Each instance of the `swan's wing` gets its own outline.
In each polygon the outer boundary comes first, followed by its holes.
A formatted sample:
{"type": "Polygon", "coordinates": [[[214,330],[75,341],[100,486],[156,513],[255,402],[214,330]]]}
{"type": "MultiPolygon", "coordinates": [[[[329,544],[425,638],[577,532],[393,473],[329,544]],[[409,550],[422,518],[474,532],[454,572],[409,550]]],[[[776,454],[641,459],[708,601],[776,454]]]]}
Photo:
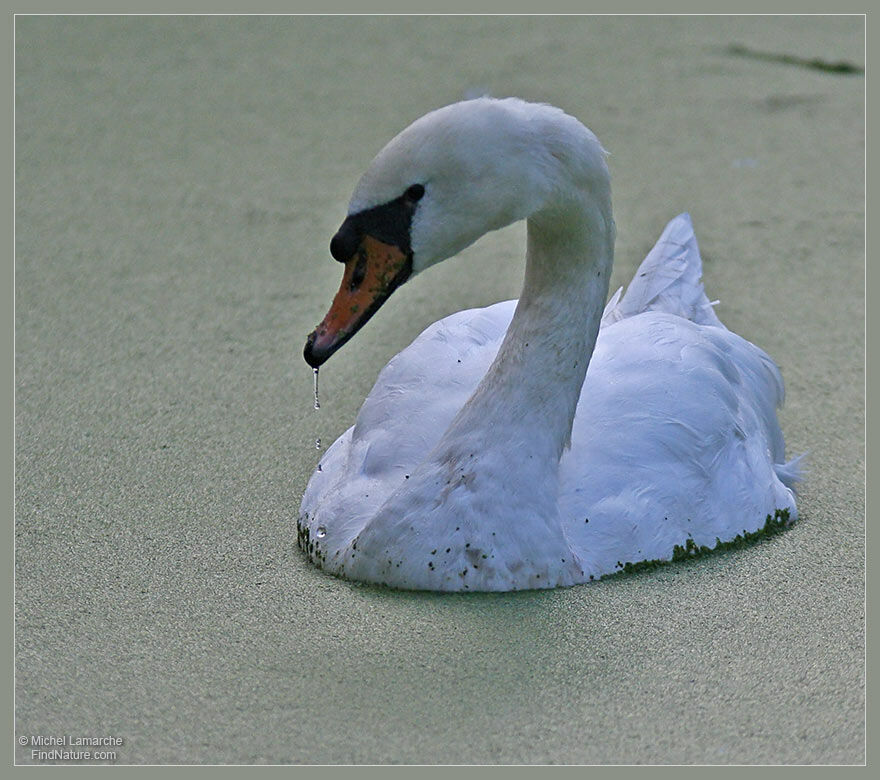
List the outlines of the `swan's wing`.
{"type": "Polygon", "coordinates": [[[690,537],[698,545],[716,546],[717,538],[731,539],[744,531],[755,532],[776,509],[788,509],[793,520],[797,515],[791,483],[798,478],[798,460],[785,463],[784,444],[774,410],[783,397],[779,370],[762,350],[724,328],[703,326],[666,312],[647,311],[601,329],[573,424],[571,448],[560,461],[560,510],[568,525],[569,540],[586,562],[600,570],[630,561],[669,558],[674,545],[681,545],[690,537]]]}
{"type": "Polygon", "coordinates": [[[690,216],[684,212],[669,222],[658,241],[642,263],[622,298],[619,289],[605,308],[601,324],[608,325],[630,316],[648,311],[666,312],[700,324],[723,327],[705,293],[701,282],[702,264],[690,216]]]}
{"type": "MultiPolygon", "coordinates": [[[[744,377],[745,396],[761,421],[761,430],[768,439],[771,456],[783,481],[790,487],[799,477],[799,457],[788,464],[784,463],[784,443],[776,418],[776,410],[784,403],[784,387],[782,377],[774,361],[761,349],[728,331],[716,315],[712,304],[706,295],[701,281],[702,263],[690,215],[684,212],[669,222],[655,245],[641,264],[624,295],[619,289],[607,304],[601,325],[607,326],[642,313],[670,314],[696,324],[723,328],[723,333],[709,331],[703,333],[703,340],[714,344],[713,360],[718,366],[728,365],[733,372],[744,377]]],[[[641,341],[642,346],[652,343],[649,338],[641,341]]],[[[630,346],[639,337],[631,336],[630,346]]],[[[591,371],[595,374],[596,366],[591,364],[591,371]]],[[[693,329],[683,328],[682,333],[693,329]]]]}

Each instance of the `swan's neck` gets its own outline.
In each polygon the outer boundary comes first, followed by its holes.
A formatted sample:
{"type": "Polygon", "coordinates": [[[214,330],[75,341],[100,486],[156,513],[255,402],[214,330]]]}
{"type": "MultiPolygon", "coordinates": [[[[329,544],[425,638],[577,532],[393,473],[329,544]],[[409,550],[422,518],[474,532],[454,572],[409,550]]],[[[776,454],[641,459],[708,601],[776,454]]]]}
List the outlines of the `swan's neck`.
{"type": "Polygon", "coordinates": [[[613,257],[614,229],[609,207],[577,207],[562,214],[559,210],[538,213],[528,220],[528,246],[524,288],[508,330],[493,364],[472,396],[447,431],[439,449],[446,444],[456,449],[473,444],[480,451],[506,453],[502,459],[510,483],[534,478],[555,480],[559,458],[567,445],[588,364],[594,348],[607,293],[613,257]],[[537,474],[535,464],[539,463],[543,472],[537,474]]]}
{"type": "Polygon", "coordinates": [[[613,236],[610,241],[605,228],[600,235],[582,218],[564,226],[558,223],[545,224],[533,217],[528,223],[528,251],[524,286],[513,318],[495,363],[485,379],[493,384],[494,394],[503,385],[520,398],[521,408],[528,411],[521,419],[535,440],[544,439],[557,461],[568,444],[578,401],[588,365],[595,345],[608,288],[613,257],[613,236]]]}

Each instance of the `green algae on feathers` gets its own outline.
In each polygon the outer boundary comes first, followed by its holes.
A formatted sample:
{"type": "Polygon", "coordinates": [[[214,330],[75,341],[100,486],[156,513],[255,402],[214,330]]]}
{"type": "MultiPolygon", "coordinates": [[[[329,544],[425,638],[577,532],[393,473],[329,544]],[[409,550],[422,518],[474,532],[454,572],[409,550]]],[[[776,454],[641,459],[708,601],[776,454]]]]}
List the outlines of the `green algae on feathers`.
{"type": "Polygon", "coordinates": [[[689,537],[683,545],[674,545],[672,559],[657,559],[634,562],[617,563],[621,571],[603,575],[598,579],[602,580],[654,569],[669,564],[701,557],[710,554],[745,548],[765,539],[781,533],[791,525],[789,509],[777,509],[772,516],[768,514],[764,526],[752,532],[745,531],[731,540],[723,542],[717,537],[715,546],[698,545],[689,537]]]}

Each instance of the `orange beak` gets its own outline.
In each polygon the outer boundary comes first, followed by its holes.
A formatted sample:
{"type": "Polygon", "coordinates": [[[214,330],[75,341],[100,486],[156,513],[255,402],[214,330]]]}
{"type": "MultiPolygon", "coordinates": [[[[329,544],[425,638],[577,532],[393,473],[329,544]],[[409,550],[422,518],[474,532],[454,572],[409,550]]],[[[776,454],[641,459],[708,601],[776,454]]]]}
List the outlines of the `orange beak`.
{"type": "Polygon", "coordinates": [[[412,271],[412,254],[404,252],[397,246],[380,241],[369,235],[364,235],[358,248],[346,263],[341,285],[324,319],[308,337],[303,354],[307,363],[314,368],[318,367],[357,332],[381,306],[396,288],[406,281],[412,271]]]}

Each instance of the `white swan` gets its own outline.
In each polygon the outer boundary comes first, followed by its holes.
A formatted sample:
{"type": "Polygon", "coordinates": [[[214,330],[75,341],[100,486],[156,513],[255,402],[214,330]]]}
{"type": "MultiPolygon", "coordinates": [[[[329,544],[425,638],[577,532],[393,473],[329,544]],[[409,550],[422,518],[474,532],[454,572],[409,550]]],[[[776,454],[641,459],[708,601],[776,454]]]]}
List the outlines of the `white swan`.
{"type": "Polygon", "coordinates": [[[539,588],[581,583],[641,561],[672,558],[675,547],[709,546],[758,530],[779,509],[797,517],[792,484],[798,477],[797,459],[786,463],[775,410],[784,397],[780,373],[767,354],[721,325],[703,291],[699,253],[688,215],[672,220],[621,299],[619,291],[604,310],[615,237],[608,173],[600,143],[580,122],[556,108],[510,99],[481,98],[441,108],[412,123],[380,152],[357,185],[345,221],[330,245],[333,256],[346,264],[342,285],[324,321],[309,337],[304,357],[315,368],[354,334],[401,282],[454,254],[490,230],[527,218],[527,265],[520,299],[455,314],[433,324],[384,368],[352,426],[329,448],[309,483],[300,507],[299,542],[314,562],[335,575],[402,588],[452,591],[539,588]]]}

